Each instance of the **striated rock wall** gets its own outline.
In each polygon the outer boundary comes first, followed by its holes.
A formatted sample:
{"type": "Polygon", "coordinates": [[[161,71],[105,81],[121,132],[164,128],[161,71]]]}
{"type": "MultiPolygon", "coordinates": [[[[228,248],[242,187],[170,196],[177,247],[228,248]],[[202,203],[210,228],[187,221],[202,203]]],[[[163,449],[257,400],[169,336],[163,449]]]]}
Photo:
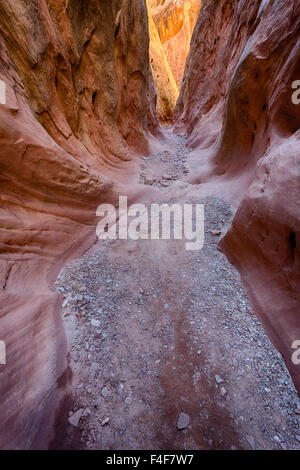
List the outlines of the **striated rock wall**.
{"type": "Polygon", "coordinates": [[[201,7],[201,0],[149,0],[150,5],[155,24],[162,42],[164,51],[178,87],[180,88],[184,72],[186,58],[189,52],[191,39],[193,32],[201,7]]]}
{"type": "Polygon", "coordinates": [[[158,115],[161,121],[167,121],[173,118],[174,111],[179,94],[178,89],[168,62],[165,55],[164,51],[158,32],[154,23],[150,9],[148,7],[150,44],[150,61],[157,94],[157,105],[156,107],[158,115]]]}
{"type": "Polygon", "coordinates": [[[136,151],[147,152],[152,133],[157,133],[157,118],[155,110],[155,91],[149,61],[149,42],[146,3],[139,0],[91,0],[87,2],[76,0],[32,0],[0,0],[0,80],[6,84],[6,102],[0,104],[0,221],[0,340],[6,342],[7,365],[0,365],[0,449],[17,449],[46,448],[52,438],[55,424],[55,413],[64,403],[70,378],[67,360],[67,347],[60,316],[61,298],[51,286],[64,262],[77,252],[84,250],[95,240],[96,208],[100,202],[114,202],[117,197],[110,175],[122,173],[125,163],[133,157],[136,151]]]}
{"type": "Polygon", "coordinates": [[[297,387],[300,392],[300,367],[292,362],[293,342],[300,339],[300,249],[300,214],[299,209],[300,183],[300,106],[292,103],[292,83],[300,78],[300,2],[287,2],[283,0],[254,0],[250,2],[243,0],[207,0],[203,5],[195,30],[176,112],[179,127],[187,129],[189,136],[189,143],[194,149],[191,161],[193,171],[190,183],[205,183],[210,188],[221,188],[222,195],[227,195],[238,208],[233,224],[221,244],[229,258],[239,269],[253,305],[275,345],[283,355],[297,387]]]}

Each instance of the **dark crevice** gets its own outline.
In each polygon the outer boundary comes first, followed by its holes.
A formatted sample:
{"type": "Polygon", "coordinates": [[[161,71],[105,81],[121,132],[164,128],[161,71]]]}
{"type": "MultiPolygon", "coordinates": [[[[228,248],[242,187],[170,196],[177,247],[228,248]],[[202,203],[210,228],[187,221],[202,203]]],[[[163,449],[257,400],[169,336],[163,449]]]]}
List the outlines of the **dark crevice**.
{"type": "Polygon", "coordinates": [[[116,40],[120,27],[120,23],[119,23],[116,28],[114,35],[114,36],[116,40]]]}
{"type": "Polygon", "coordinates": [[[295,255],[296,243],[296,234],[295,232],[291,232],[289,237],[289,241],[292,252],[292,257],[294,260],[295,255]]]}
{"type": "Polygon", "coordinates": [[[13,265],[10,265],[7,270],[5,277],[5,279],[3,284],[2,289],[5,290],[10,276],[13,265]]]}

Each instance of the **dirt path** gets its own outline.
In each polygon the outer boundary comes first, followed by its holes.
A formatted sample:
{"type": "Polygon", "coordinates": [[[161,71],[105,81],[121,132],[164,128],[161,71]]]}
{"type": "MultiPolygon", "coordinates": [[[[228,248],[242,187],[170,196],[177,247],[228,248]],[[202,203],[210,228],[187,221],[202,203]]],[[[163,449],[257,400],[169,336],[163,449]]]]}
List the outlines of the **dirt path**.
{"type": "MultiPolygon", "coordinates": [[[[202,251],[188,252],[181,241],[111,241],[99,242],[84,256],[65,267],[58,279],[58,290],[64,294],[63,314],[70,347],[70,365],[73,372],[72,405],[67,433],[61,448],[112,449],[295,449],[300,447],[296,437],[299,433],[300,416],[295,413],[299,401],[283,361],[266,336],[260,323],[253,314],[237,273],[217,247],[217,241],[233,217],[232,208],[222,200],[208,199],[204,201],[188,199],[176,202],[205,202],[206,230],[205,246],[202,251]],[[182,412],[189,416],[189,424],[182,430],[177,429],[177,418],[182,412]]],[[[184,164],[189,152],[183,136],[172,136],[168,129],[172,145],[168,151],[141,159],[141,182],[162,188],[162,193],[168,191],[167,187],[187,172],[184,164]]]]}

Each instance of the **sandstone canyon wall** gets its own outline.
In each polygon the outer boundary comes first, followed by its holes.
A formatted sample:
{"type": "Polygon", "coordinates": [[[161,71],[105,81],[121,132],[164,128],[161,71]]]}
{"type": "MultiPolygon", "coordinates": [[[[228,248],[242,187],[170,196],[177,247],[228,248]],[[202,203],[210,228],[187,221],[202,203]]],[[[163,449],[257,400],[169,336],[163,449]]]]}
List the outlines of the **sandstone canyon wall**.
{"type": "Polygon", "coordinates": [[[292,83],[300,78],[300,3],[296,1],[274,0],[207,0],[203,5],[194,33],[180,97],[176,111],[178,127],[186,129],[189,135],[189,144],[195,149],[191,158],[193,170],[190,182],[195,184],[204,183],[211,188],[222,188],[223,194],[230,194],[231,201],[239,207],[231,227],[221,244],[229,258],[238,268],[253,305],[275,345],[282,354],[293,377],[296,387],[300,392],[300,368],[292,362],[293,342],[300,339],[300,150],[299,142],[300,106],[292,103],[292,83]]]}
{"type": "Polygon", "coordinates": [[[0,449],[46,448],[53,435],[55,412],[62,405],[67,392],[70,377],[67,360],[67,347],[60,316],[61,299],[51,285],[62,265],[77,249],[81,251],[95,239],[95,210],[100,201],[113,202],[117,196],[110,176],[118,174],[136,152],[148,152],[152,133],[157,133],[157,118],[155,110],[155,91],[149,61],[149,48],[147,11],[145,2],[138,0],[91,0],[84,2],[77,0],[0,0],[0,78],[6,85],[6,103],[0,104],[1,225],[0,240],[0,340],[6,342],[7,365],[0,365],[0,449]]]}
{"type": "Polygon", "coordinates": [[[170,121],[173,117],[174,111],[179,94],[179,92],[172,72],[166,57],[164,51],[159,35],[153,20],[150,8],[148,7],[149,26],[150,44],[150,61],[157,94],[157,105],[156,107],[158,115],[161,121],[170,121]]]}
{"type": "MultiPolygon", "coordinates": [[[[46,448],[53,436],[55,420],[68,392],[70,378],[65,337],[60,316],[61,299],[52,286],[61,266],[76,253],[85,249],[95,240],[96,208],[100,202],[116,202],[119,184],[130,170],[136,152],[148,154],[154,135],[159,133],[155,104],[156,96],[150,65],[147,11],[145,1],[139,0],[0,0],[0,78],[6,85],[6,104],[0,104],[1,230],[0,235],[0,339],[7,345],[7,365],[0,365],[0,449],[46,448]]],[[[195,30],[176,113],[178,129],[188,130],[190,146],[194,148],[190,183],[221,189],[238,208],[233,224],[222,242],[222,247],[240,272],[255,309],[275,344],[283,355],[300,391],[299,367],[291,362],[293,340],[300,339],[299,309],[300,305],[299,248],[300,226],[299,198],[300,166],[299,137],[300,107],[291,103],[292,81],[300,79],[300,3],[283,0],[207,0],[203,5],[195,30]]],[[[157,8],[168,3],[163,0],[154,0],[157,8]]],[[[175,25],[162,31],[176,30],[175,25]]]]}
{"type": "Polygon", "coordinates": [[[201,7],[201,0],[149,0],[151,11],[166,57],[174,76],[178,89],[180,88],[184,72],[186,58],[189,52],[191,39],[193,32],[201,7]]]}

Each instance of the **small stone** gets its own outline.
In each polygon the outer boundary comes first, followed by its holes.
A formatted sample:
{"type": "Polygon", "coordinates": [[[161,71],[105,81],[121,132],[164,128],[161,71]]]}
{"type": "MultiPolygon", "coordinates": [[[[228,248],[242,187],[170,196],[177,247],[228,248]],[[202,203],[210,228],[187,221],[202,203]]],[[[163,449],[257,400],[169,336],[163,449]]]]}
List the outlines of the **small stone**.
{"type": "Polygon", "coordinates": [[[84,412],[85,417],[86,416],[90,416],[91,414],[92,413],[90,408],[86,408],[84,412]]]}
{"type": "Polygon", "coordinates": [[[300,408],[296,408],[294,411],[295,414],[300,415],[300,408]]]}
{"type": "Polygon", "coordinates": [[[200,356],[202,352],[201,350],[198,350],[197,353],[198,356],[200,356]]]}
{"type": "Polygon", "coordinates": [[[178,417],[177,424],[177,428],[178,430],[182,430],[188,427],[188,426],[190,422],[190,417],[185,413],[181,412],[178,417]]]}
{"type": "Polygon", "coordinates": [[[253,436],[249,435],[248,436],[247,434],[246,439],[249,445],[252,450],[255,450],[255,440],[253,436]]]}
{"type": "Polygon", "coordinates": [[[274,441],[276,441],[278,443],[282,442],[281,441],[281,440],[276,434],[274,437],[274,441]]]}
{"type": "Polygon", "coordinates": [[[224,382],[224,381],[220,375],[215,375],[215,380],[217,384],[225,383],[224,382]]]}
{"type": "Polygon", "coordinates": [[[109,423],[110,419],[111,418],[107,417],[102,421],[101,426],[104,426],[109,423]]]}
{"type": "Polygon", "coordinates": [[[84,411],[84,409],[80,409],[77,411],[69,417],[68,421],[72,426],[77,427],[78,427],[79,423],[80,420],[84,411]]]}
{"type": "Polygon", "coordinates": [[[270,393],[271,391],[272,390],[267,387],[265,387],[265,391],[266,393],[270,393]]]}
{"type": "Polygon", "coordinates": [[[225,396],[227,393],[227,391],[225,387],[221,387],[220,391],[221,395],[221,396],[225,396]]]}
{"type": "Polygon", "coordinates": [[[210,234],[214,236],[218,236],[221,235],[221,231],[219,230],[212,230],[211,229],[210,234]]]}
{"type": "Polygon", "coordinates": [[[95,327],[99,327],[100,325],[100,321],[98,320],[92,319],[91,321],[91,325],[95,327]]]}
{"type": "Polygon", "coordinates": [[[107,398],[110,394],[109,389],[106,387],[104,387],[101,392],[101,395],[105,398],[107,398]]]}
{"type": "Polygon", "coordinates": [[[125,402],[127,405],[131,405],[133,401],[133,398],[131,396],[127,396],[129,397],[126,397],[125,402]]]}
{"type": "Polygon", "coordinates": [[[296,435],[295,437],[298,442],[300,442],[300,435],[296,435]]]}

